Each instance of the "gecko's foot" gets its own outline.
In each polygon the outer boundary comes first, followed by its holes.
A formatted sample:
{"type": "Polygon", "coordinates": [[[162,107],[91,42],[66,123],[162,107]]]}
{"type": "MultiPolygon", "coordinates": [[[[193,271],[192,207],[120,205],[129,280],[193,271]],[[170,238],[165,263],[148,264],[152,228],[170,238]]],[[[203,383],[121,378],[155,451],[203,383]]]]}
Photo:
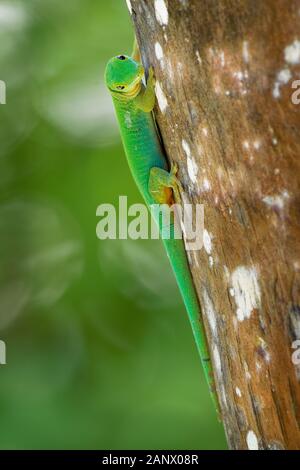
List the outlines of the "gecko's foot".
{"type": "Polygon", "coordinates": [[[148,75],[147,86],[153,87],[153,88],[155,87],[155,83],[156,79],[155,81],[154,70],[152,66],[149,68],[148,75]]]}
{"type": "Polygon", "coordinates": [[[182,190],[182,186],[176,175],[178,170],[177,166],[176,164],[172,164],[170,173],[163,169],[157,167],[153,167],[150,171],[148,186],[149,191],[156,203],[172,205],[174,202],[180,204],[181,200],[180,193],[182,190]]]}
{"type": "Polygon", "coordinates": [[[171,174],[175,176],[177,175],[178,171],[178,166],[176,162],[172,162],[171,164],[171,168],[170,173],[171,174]]]}

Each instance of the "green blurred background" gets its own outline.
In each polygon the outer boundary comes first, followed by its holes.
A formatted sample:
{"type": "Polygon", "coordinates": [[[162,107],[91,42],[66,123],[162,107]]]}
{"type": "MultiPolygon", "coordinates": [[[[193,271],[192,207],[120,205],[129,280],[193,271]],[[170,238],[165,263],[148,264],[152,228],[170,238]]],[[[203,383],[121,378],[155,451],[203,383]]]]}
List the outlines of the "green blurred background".
{"type": "Polygon", "coordinates": [[[103,84],[104,63],[114,54],[130,52],[133,34],[125,0],[74,0],[66,2],[59,0],[0,1],[0,79],[7,83],[7,104],[0,106],[0,237],[0,337],[7,345],[7,365],[0,366],[0,448],[147,449],[226,449],[222,427],[218,422],[206,387],[184,308],[160,241],[99,241],[96,237],[96,208],[101,202],[117,204],[119,195],[128,195],[129,203],[142,202],[128,171],[120,141],[110,98],[103,84]]]}

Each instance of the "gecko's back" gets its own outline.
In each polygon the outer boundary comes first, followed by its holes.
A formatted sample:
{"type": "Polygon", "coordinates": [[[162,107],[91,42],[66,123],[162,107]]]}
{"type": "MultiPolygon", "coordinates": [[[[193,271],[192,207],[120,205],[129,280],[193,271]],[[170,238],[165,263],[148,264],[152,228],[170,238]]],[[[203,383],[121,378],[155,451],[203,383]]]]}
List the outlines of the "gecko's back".
{"type": "Polygon", "coordinates": [[[120,124],[121,134],[122,140],[130,168],[136,182],[146,202],[150,204],[154,202],[148,190],[149,173],[151,168],[156,167],[167,169],[167,165],[159,139],[156,130],[152,115],[152,113],[146,113],[136,107],[134,100],[124,102],[113,98],[114,103],[118,120],[120,124]]]}

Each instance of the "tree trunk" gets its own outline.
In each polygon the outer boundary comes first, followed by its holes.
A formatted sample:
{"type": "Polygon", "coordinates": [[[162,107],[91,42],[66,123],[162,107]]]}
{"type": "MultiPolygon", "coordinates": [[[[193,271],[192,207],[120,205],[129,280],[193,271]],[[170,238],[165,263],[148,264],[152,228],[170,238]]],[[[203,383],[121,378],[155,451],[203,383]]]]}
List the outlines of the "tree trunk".
{"type": "Polygon", "coordinates": [[[299,289],[300,267],[300,110],[292,84],[300,75],[300,0],[128,0],[145,67],[152,65],[155,69],[157,104],[155,112],[168,158],[179,163],[179,177],[183,184],[185,201],[204,204],[205,217],[204,248],[196,252],[189,252],[190,264],[203,312],[225,430],[230,449],[300,449],[300,356],[299,352],[300,326],[300,296],[299,289]]]}

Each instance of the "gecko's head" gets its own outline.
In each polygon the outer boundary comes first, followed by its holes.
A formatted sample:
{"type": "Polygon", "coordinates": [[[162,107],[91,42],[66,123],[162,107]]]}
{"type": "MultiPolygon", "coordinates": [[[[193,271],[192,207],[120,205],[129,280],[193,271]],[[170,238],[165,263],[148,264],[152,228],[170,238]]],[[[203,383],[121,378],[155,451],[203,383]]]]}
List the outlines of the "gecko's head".
{"type": "Polygon", "coordinates": [[[124,55],[120,55],[113,58],[107,64],[105,72],[105,79],[107,87],[114,96],[133,98],[140,92],[142,79],[144,74],[144,70],[142,65],[135,61],[131,57],[124,55]]]}

